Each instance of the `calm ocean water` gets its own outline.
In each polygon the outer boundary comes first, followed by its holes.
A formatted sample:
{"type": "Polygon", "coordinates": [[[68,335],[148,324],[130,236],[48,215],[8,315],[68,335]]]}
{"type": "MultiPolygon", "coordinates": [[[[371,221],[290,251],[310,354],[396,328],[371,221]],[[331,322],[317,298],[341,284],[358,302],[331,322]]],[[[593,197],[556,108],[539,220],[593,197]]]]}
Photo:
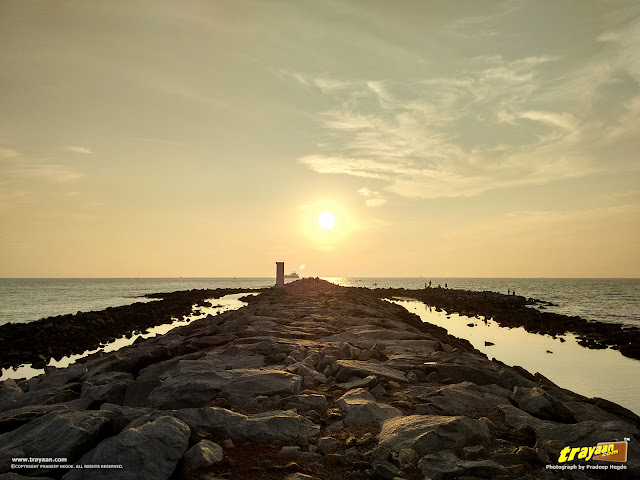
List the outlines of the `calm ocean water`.
{"type": "MultiPolygon", "coordinates": [[[[30,322],[49,316],[103,309],[110,306],[124,305],[146,300],[137,298],[146,293],[169,292],[181,290],[209,288],[255,288],[272,286],[274,278],[184,278],[144,279],[0,279],[0,324],[11,322],[30,322]]],[[[423,288],[430,280],[434,286],[447,284],[448,288],[454,288],[480,291],[484,290],[507,293],[508,289],[515,289],[516,294],[552,302],[559,305],[546,310],[569,315],[577,315],[590,320],[628,324],[640,326],[640,279],[528,279],[464,278],[353,278],[326,277],[326,279],[345,286],[423,288]]]]}

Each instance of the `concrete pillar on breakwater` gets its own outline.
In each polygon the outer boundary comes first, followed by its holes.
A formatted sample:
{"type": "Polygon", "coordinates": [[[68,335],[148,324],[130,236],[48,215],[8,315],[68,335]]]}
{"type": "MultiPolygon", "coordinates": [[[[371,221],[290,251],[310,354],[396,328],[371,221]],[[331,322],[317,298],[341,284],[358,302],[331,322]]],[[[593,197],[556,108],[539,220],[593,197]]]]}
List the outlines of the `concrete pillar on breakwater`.
{"type": "Polygon", "coordinates": [[[284,285],[284,262],[276,262],[276,287],[283,287],[284,285]]]}

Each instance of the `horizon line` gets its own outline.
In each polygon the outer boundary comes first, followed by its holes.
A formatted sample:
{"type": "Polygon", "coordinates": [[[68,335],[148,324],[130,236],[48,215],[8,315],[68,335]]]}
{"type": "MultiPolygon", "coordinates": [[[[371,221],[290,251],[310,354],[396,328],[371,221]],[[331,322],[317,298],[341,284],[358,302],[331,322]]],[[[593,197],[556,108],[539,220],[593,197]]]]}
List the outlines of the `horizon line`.
{"type": "MultiPolygon", "coordinates": [[[[512,276],[405,276],[345,276],[323,275],[318,275],[314,276],[300,276],[300,279],[309,278],[336,279],[340,278],[357,279],[468,279],[561,279],[565,280],[576,279],[589,279],[593,280],[618,279],[640,280],[640,277],[624,276],[620,277],[616,276],[575,276],[565,277],[543,276],[524,276],[520,277],[512,276]]],[[[275,279],[275,275],[271,276],[223,276],[219,277],[209,276],[196,276],[192,277],[188,276],[164,277],[87,277],[83,276],[55,277],[20,277],[16,276],[4,277],[0,277],[0,280],[106,280],[193,280],[197,279],[202,280],[215,280],[219,279],[232,280],[257,279],[255,280],[271,279],[275,279]]]]}

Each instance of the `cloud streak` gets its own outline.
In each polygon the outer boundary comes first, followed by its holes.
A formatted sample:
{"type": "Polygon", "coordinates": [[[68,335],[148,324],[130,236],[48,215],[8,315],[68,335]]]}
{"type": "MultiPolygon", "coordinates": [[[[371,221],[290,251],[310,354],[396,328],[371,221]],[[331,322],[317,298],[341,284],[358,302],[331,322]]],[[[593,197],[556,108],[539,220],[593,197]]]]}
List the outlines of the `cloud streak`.
{"type": "MultiPolygon", "coordinates": [[[[306,88],[315,88],[330,96],[334,105],[317,116],[329,139],[317,151],[299,158],[299,162],[317,173],[348,175],[382,182],[384,191],[402,196],[416,198],[469,197],[491,190],[531,184],[540,184],[592,174],[608,167],[596,160],[591,150],[617,138],[638,136],[639,97],[629,97],[625,111],[604,127],[593,104],[603,79],[572,96],[556,84],[563,59],[553,55],[539,55],[508,60],[498,55],[471,58],[459,75],[407,80],[367,80],[353,81],[335,80],[303,74],[293,74],[289,76],[306,88]]],[[[592,73],[609,78],[611,69],[601,69],[592,73]]],[[[369,205],[376,202],[360,191],[369,205]]],[[[623,42],[618,37],[610,36],[607,41],[623,42]]]]}
{"type": "Polygon", "coordinates": [[[65,150],[72,152],[81,154],[90,155],[94,154],[94,152],[89,148],[81,146],[67,146],[66,145],[65,150]]]}

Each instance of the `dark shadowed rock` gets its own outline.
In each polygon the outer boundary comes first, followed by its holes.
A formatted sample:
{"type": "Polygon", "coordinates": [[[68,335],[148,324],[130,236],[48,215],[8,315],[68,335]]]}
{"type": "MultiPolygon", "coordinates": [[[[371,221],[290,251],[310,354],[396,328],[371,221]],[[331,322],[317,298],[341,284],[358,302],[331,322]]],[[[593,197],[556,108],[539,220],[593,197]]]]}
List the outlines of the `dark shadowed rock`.
{"type": "Polygon", "coordinates": [[[344,420],[346,424],[359,424],[380,423],[390,418],[397,417],[402,415],[402,411],[385,403],[377,402],[374,396],[365,389],[359,388],[350,391],[346,393],[335,402],[344,413],[344,420]]]}
{"type": "Polygon", "coordinates": [[[195,473],[207,469],[222,461],[224,457],[224,452],[221,446],[209,440],[202,440],[185,452],[183,460],[182,477],[188,479],[194,478],[195,473]]]}
{"type": "Polygon", "coordinates": [[[420,456],[436,451],[449,448],[454,449],[480,443],[487,443],[491,437],[487,425],[482,421],[460,416],[413,415],[386,420],[379,435],[379,445],[388,447],[397,452],[405,448],[410,448],[416,451],[420,456]]]}
{"type": "Polygon", "coordinates": [[[145,478],[161,480],[166,480],[172,475],[178,462],[187,449],[190,432],[189,427],[183,422],[176,418],[164,416],[136,428],[130,428],[113,437],[106,439],[90,452],[82,457],[79,463],[84,464],[121,464],[123,469],[110,469],[106,478],[104,470],[74,470],[63,476],[64,480],[87,480],[108,478],[115,480],[137,480],[145,478]]]}
{"type": "Polygon", "coordinates": [[[470,382],[465,382],[457,384],[449,385],[441,388],[436,394],[428,398],[427,403],[416,405],[415,410],[416,414],[436,413],[443,415],[462,415],[474,412],[484,412],[493,409],[502,404],[509,404],[510,392],[503,388],[496,385],[491,385],[479,386],[470,382]]]}
{"type": "Polygon", "coordinates": [[[86,398],[97,404],[101,404],[106,402],[116,404],[121,404],[124,398],[128,385],[133,382],[133,377],[130,373],[120,372],[107,372],[99,374],[84,382],[81,391],[81,398],[86,398]]]}
{"type": "Polygon", "coordinates": [[[557,421],[567,423],[571,423],[576,421],[574,413],[566,406],[563,403],[556,400],[538,387],[531,388],[515,387],[512,398],[519,408],[534,416],[543,419],[557,421]]]}
{"type": "Polygon", "coordinates": [[[206,360],[182,361],[174,372],[157,388],[153,390],[149,396],[148,406],[164,409],[170,409],[208,406],[215,397],[222,397],[238,403],[245,404],[258,395],[274,395],[279,394],[290,395],[299,393],[302,380],[300,376],[275,369],[252,369],[218,370],[216,365],[206,360]]]}
{"type": "Polygon", "coordinates": [[[503,466],[491,460],[472,461],[459,459],[455,454],[449,451],[441,451],[434,454],[427,455],[419,460],[418,467],[424,476],[433,480],[439,480],[445,478],[457,478],[464,476],[486,478],[494,478],[502,476],[511,476],[509,470],[503,466]]]}
{"type": "Polygon", "coordinates": [[[278,454],[278,457],[281,458],[293,460],[301,460],[313,458],[319,458],[322,456],[320,454],[315,452],[303,451],[300,446],[283,446],[278,454]]]}
{"type": "Polygon", "coordinates": [[[35,477],[33,476],[26,476],[18,474],[14,472],[10,472],[8,473],[0,474],[0,480],[54,480],[50,477],[46,477],[40,476],[35,477]]]}
{"type": "MultiPolygon", "coordinates": [[[[621,420],[613,421],[599,421],[589,420],[571,424],[565,424],[539,419],[511,405],[504,405],[500,407],[505,416],[505,425],[512,427],[519,425],[529,425],[535,430],[537,443],[546,445],[550,442],[557,442],[564,445],[581,446],[588,446],[603,442],[620,440],[625,437],[632,438],[640,433],[637,427],[627,422],[621,420]]],[[[626,465],[631,473],[640,475],[640,447],[637,443],[632,441],[628,447],[628,461],[626,465]]],[[[556,461],[557,457],[551,459],[556,461]]]]}
{"type": "Polygon", "coordinates": [[[355,388],[359,388],[372,387],[377,383],[377,379],[375,375],[371,375],[364,378],[360,378],[349,382],[343,383],[339,383],[335,386],[346,390],[350,390],[355,388]]]}
{"type": "Polygon", "coordinates": [[[337,360],[336,363],[350,375],[353,375],[366,377],[371,375],[379,378],[401,382],[407,382],[407,379],[402,371],[395,369],[373,361],[345,360],[337,360]]]}
{"type": "Polygon", "coordinates": [[[78,382],[82,376],[87,373],[87,369],[85,365],[81,364],[76,364],[64,369],[59,369],[54,372],[38,376],[39,382],[29,390],[37,390],[50,388],[54,387],[59,388],[70,383],[78,382]]]}
{"type": "Polygon", "coordinates": [[[317,409],[325,409],[328,403],[326,398],[324,395],[314,394],[305,394],[303,395],[296,395],[284,398],[283,401],[285,408],[295,408],[300,410],[317,409]]]}
{"type": "Polygon", "coordinates": [[[299,472],[295,472],[290,474],[285,477],[284,476],[284,480],[317,480],[317,477],[315,477],[305,474],[299,472]]]}
{"type": "Polygon", "coordinates": [[[109,422],[109,416],[103,412],[89,411],[84,412],[72,411],[65,412],[53,412],[38,418],[8,433],[0,435],[0,468],[8,472],[12,457],[41,457],[45,455],[49,457],[66,457],[72,463],[99,439],[109,422]]]}
{"type": "Polygon", "coordinates": [[[331,454],[337,452],[339,448],[339,443],[337,439],[330,436],[325,436],[327,437],[322,437],[318,439],[318,443],[317,445],[320,453],[324,455],[327,454],[331,454]]]}
{"type": "Polygon", "coordinates": [[[384,460],[381,460],[373,462],[372,467],[372,472],[373,478],[380,480],[392,480],[398,476],[398,470],[396,466],[389,462],[384,460]]]}
{"type": "Polygon", "coordinates": [[[534,383],[526,379],[510,367],[485,362],[475,355],[466,354],[460,357],[456,363],[443,363],[433,366],[433,370],[437,372],[440,379],[446,380],[450,383],[460,383],[468,381],[472,382],[478,385],[484,385],[495,384],[510,390],[515,386],[520,386],[531,387],[536,385],[534,383]]]}
{"type": "Polygon", "coordinates": [[[21,426],[36,418],[40,417],[53,412],[58,412],[70,410],[68,406],[61,404],[57,404],[55,405],[41,405],[27,406],[9,410],[0,413],[0,434],[8,432],[21,426]]]}
{"type": "Polygon", "coordinates": [[[30,405],[47,405],[70,402],[79,398],[80,384],[67,384],[62,387],[53,387],[26,392],[19,396],[15,404],[15,408],[30,405]]]}
{"type": "Polygon", "coordinates": [[[108,413],[111,420],[113,430],[119,432],[123,430],[134,421],[140,419],[141,417],[148,416],[155,414],[160,417],[160,411],[148,408],[136,407],[129,407],[108,403],[103,403],[100,407],[100,411],[108,413]]]}
{"type": "Polygon", "coordinates": [[[317,437],[319,433],[319,426],[315,425],[308,419],[291,411],[275,411],[252,415],[245,415],[222,408],[212,407],[192,408],[178,410],[174,415],[189,425],[192,432],[204,438],[208,435],[217,438],[224,438],[239,441],[246,440],[264,442],[294,443],[303,438],[317,437]]]}
{"type": "Polygon", "coordinates": [[[8,410],[15,407],[18,399],[22,394],[22,390],[16,382],[12,379],[8,379],[0,383],[0,411],[8,410]]]}

